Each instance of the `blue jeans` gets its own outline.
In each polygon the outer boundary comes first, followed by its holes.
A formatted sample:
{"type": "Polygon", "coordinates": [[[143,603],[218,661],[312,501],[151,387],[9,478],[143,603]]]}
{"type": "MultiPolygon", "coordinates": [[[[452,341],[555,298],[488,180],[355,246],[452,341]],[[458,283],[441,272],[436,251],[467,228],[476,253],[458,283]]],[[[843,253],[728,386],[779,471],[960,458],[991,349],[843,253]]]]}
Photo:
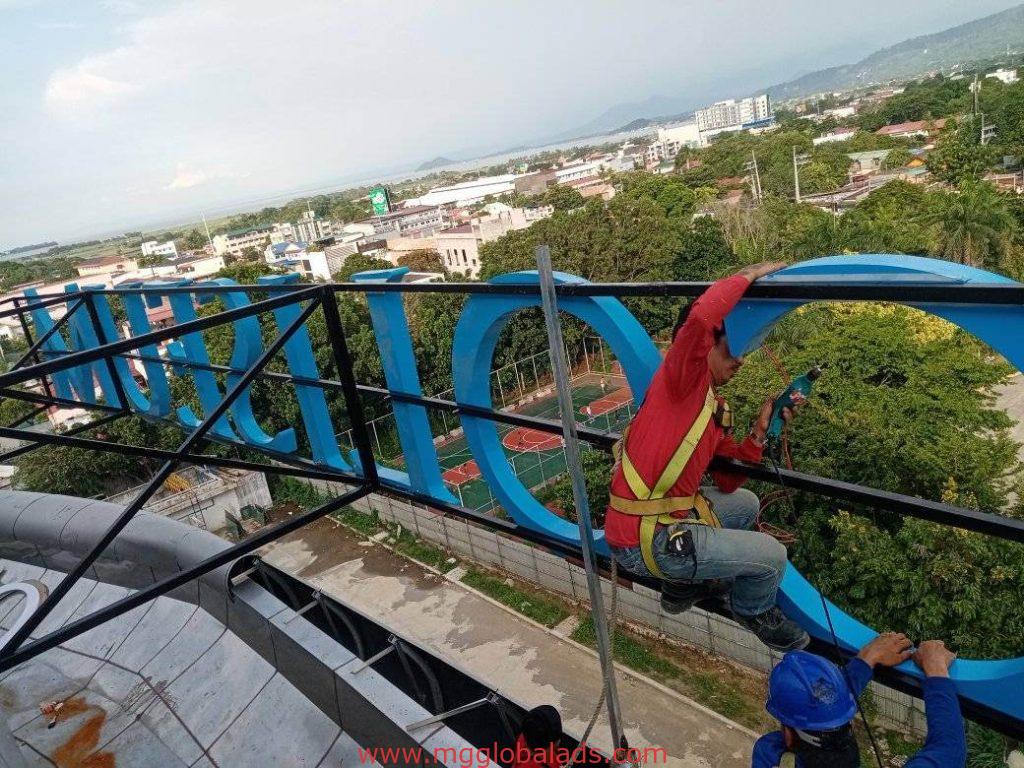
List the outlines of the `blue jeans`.
{"type": "MultiPolygon", "coordinates": [[[[716,528],[700,524],[691,524],[696,557],[678,555],[667,551],[667,527],[659,526],[654,538],[653,549],[655,561],[668,581],[688,583],[716,579],[733,581],[731,592],[732,610],[739,615],[752,616],[763,613],[775,605],[777,590],[787,563],[787,554],[784,546],[768,535],[752,530],[759,508],[759,500],[753,492],[742,488],[732,493],[723,493],[712,487],[702,487],[700,492],[712,506],[724,527],[716,528]]],[[[611,547],[611,552],[621,566],[636,574],[652,577],[643,560],[641,550],[639,546],[625,548],[611,547]]]]}

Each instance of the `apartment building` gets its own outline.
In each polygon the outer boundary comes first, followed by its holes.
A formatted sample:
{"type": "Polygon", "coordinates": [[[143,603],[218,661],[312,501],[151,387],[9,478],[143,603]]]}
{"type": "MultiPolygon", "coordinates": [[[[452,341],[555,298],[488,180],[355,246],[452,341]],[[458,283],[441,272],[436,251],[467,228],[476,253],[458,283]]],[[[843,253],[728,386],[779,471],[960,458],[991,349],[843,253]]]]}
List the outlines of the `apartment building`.
{"type": "Polygon", "coordinates": [[[213,243],[215,254],[221,256],[228,254],[238,257],[244,249],[251,247],[262,249],[269,241],[274,230],[273,226],[263,227],[238,229],[214,236],[213,243]]]}
{"type": "Polygon", "coordinates": [[[743,125],[768,119],[773,115],[769,96],[765,93],[758,96],[739,99],[730,99],[718,102],[708,107],[696,110],[695,115],[696,126],[700,132],[713,132],[741,128],[743,125]]]}
{"type": "Polygon", "coordinates": [[[159,243],[155,240],[143,242],[140,247],[142,256],[146,257],[153,256],[162,256],[172,258],[177,258],[177,252],[176,246],[173,240],[167,241],[163,243],[159,243]]]}

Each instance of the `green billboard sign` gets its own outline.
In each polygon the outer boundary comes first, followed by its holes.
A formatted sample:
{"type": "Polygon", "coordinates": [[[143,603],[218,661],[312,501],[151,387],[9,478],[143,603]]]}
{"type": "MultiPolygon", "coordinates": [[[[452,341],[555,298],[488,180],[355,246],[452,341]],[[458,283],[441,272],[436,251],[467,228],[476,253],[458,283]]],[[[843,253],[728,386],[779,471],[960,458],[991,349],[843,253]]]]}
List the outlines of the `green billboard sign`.
{"type": "Polygon", "coordinates": [[[379,186],[370,190],[369,197],[373,210],[375,216],[382,216],[386,214],[390,211],[390,197],[387,188],[379,186]]]}

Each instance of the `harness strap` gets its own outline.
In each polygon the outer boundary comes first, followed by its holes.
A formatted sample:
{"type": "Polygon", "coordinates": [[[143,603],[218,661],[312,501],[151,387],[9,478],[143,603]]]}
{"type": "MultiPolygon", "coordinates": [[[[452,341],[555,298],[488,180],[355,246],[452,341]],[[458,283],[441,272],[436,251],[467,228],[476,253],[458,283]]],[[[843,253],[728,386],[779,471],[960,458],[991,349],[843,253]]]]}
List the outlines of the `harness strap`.
{"type": "Polygon", "coordinates": [[[781,756],[778,768],[795,768],[796,764],[796,757],[794,753],[787,751],[781,756]]]}
{"type": "MultiPolygon", "coordinates": [[[[642,557],[649,572],[656,578],[665,580],[666,577],[657,564],[654,554],[653,543],[658,524],[671,525],[680,523],[716,527],[721,527],[721,523],[709,501],[701,493],[691,497],[676,498],[671,501],[690,502],[690,507],[680,508],[678,504],[674,511],[692,510],[694,514],[684,519],[678,518],[666,513],[642,513],[634,511],[618,510],[617,497],[612,497],[612,506],[619,511],[640,516],[639,538],[642,557]]],[[[669,499],[655,500],[631,501],[631,504],[648,504],[661,501],[669,501],[669,499]]]]}
{"type": "Polygon", "coordinates": [[[665,497],[666,493],[675,485],[692,456],[716,412],[718,403],[710,386],[703,407],[658,478],[653,489],[649,488],[632,463],[625,448],[629,427],[624,430],[622,438],[613,449],[614,458],[621,463],[623,474],[631,491],[637,498],[633,500],[611,495],[610,502],[611,507],[622,513],[641,517],[639,534],[641,551],[646,566],[652,575],[662,580],[666,578],[654,559],[653,540],[659,523],[667,525],[683,522],[721,527],[720,522],[707,500],[699,494],[687,497],[665,497]],[[672,513],[692,510],[696,513],[684,519],[675,517],[672,513]]]}
{"type": "Polygon", "coordinates": [[[621,454],[621,460],[625,479],[634,495],[639,499],[661,498],[670,490],[684,470],[714,415],[717,403],[709,386],[704,405],[690,428],[669,460],[655,484],[653,489],[649,488],[632,463],[624,445],[621,454]]]}

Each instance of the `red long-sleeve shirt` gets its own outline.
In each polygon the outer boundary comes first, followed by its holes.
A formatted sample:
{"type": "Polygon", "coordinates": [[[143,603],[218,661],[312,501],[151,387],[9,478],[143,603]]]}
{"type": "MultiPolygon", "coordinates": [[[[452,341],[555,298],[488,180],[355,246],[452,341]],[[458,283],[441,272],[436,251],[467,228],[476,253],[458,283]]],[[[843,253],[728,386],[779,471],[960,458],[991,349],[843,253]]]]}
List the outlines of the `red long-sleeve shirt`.
{"type": "MultiPolygon", "coordinates": [[[[740,300],[750,283],[745,276],[735,275],[716,282],[694,302],[686,322],[677,334],[663,362],[654,375],[642,406],[633,418],[625,448],[635,468],[648,486],[652,488],[703,407],[712,379],[707,357],[714,344],[714,331],[722,326],[725,317],[740,300]]],[[[761,461],[762,449],[749,436],[739,444],[712,420],[700,440],[689,462],[666,497],[682,497],[695,495],[714,455],[756,462],[761,461]]],[[[639,516],[622,514],[610,506],[606,510],[605,535],[611,546],[630,547],[639,545],[639,516]]],[[[732,492],[742,485],[746,478],[739,475],[713,472],[712,478],[716,486],[724,492],[732,492]]],[[[611,483],[611,494],[628,499],[635,499],[619,465],[614,472],[611,483]]]]}

